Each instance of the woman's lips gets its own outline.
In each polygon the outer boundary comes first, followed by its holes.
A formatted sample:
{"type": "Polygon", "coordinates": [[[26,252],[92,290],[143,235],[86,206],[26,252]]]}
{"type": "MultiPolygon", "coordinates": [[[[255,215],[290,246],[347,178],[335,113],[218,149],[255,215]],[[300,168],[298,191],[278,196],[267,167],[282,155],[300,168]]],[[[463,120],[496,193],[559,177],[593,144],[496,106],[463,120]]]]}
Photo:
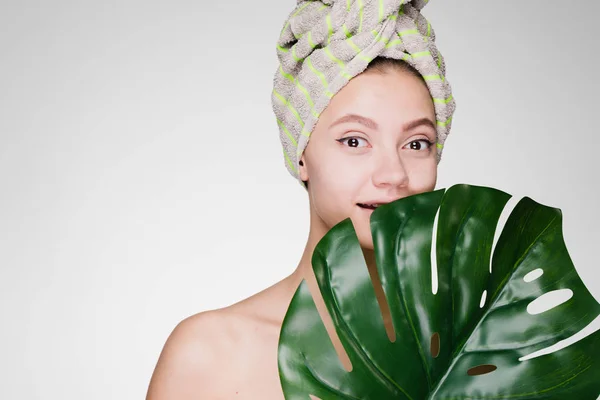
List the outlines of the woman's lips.
{"type": "Polygon", "coordinates": [[[372,210],[376,209],[379,205],[380,204],[369,204],[357,203],[358,206],[364,209],[372,210]]]}

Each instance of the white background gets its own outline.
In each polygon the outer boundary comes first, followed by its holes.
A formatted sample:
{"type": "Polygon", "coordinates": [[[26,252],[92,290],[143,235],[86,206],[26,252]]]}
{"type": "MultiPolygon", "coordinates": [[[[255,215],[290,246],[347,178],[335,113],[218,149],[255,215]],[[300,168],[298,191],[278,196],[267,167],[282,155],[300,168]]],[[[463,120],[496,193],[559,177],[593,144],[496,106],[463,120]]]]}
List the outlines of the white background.
{"type": "MultiPolygon", "coordinates": [[[[272,78],[277,66],[275,41],[295,0],[246,1],[57,1],[0,2],[0,366],[2,399],[142,399],[163,343],[174,326],[188,315],[236,302],[272,284],[293,271],[300,257],[308,230],[308,206],[305,192],[286,171],[270,102],[272,78]]],[[[461,182],[496,187],[514,195],[525,195],[563,210],[565,239],[576,268],[596,298],[600,299],[597,250],[600,231],[598,176],[598,33],[593,30],[600,7],[597,1],[518,1],[434,0],[423,10],[438,35],[437,44],[445,57],[458,108],[440,167],[439,189],[461,182]]]]}

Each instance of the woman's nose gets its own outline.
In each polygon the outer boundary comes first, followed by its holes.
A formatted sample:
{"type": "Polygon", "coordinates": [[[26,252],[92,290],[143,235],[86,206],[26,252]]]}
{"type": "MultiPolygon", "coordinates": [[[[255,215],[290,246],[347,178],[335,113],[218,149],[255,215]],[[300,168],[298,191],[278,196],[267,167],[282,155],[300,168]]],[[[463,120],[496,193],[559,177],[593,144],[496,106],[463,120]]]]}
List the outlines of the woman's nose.
{"type": "Polygon", "coordinates": [[[372,178],[373,184],[378,187],[398,187],[405,186],[408,182],[408,175],[401,158],[397,153],[389,154],[381,155],[377,161],[377,165],[373,173],[372,178]]]}

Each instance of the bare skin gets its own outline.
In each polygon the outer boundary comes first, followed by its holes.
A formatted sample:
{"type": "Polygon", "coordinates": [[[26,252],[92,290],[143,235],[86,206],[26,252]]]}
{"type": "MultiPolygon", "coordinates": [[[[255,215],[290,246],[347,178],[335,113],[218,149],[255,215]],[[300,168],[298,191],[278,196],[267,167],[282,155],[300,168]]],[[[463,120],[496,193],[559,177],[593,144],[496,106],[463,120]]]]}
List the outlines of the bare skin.
{"type": "Polygon", "coordinates": [[[437,165],[434,141],[436,136],[434,109],[428,90],[420,79],[405,71],[392,69],[383,73],[367,72],[356,77],[333,98],[329,106],[321,115],[302,158],[303,164],[299,171],[301,179],[309,182],[310,230],[303,255],[295,271],[288,277],[254,296],[226,308],[204,312],[187,318],[176,327],[166,342],[151,380],[146,400],[229,399],[284,399],[278,375],[277,354],[279,334],[286,311],[299,284],[305,279],[342,362],[348,368],[349,362],[336,334],[317,287],[310,261],[315,246],[329,229],[346,218],[351,218],[365,255],[382,309],[388,335],[393,339],[393,332],[374,266],[369,221],[372,211],[363,207],[364,203],[386,202],[434,189],[437,177],[437,165]]]}
{"type": "Polygon", "coordinates": [[[197,314],[181,322],[175,329],[167,341],[152,379],[147,400],[168,399],[196,399],[200,398],[221,399],[283,399],[277,368],[277,347],[280,329],[286,310],[296,289],[303,277],[301,272],[305,268],[298,268],[292,275],[263,291],[243,301],[222,309],[197,314]]]}

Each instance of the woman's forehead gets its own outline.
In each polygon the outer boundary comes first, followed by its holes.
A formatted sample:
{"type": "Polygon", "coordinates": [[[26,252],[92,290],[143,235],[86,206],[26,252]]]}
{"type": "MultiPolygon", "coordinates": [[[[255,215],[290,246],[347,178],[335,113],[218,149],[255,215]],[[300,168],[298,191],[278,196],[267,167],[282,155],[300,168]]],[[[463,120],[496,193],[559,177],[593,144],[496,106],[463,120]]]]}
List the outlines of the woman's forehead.
{"type": "MultiPolygon", "coordinates": [[[[354,78],[332,98],[330,103],[321,116],[325,120],[331,123],[347,115],[363,116],[372,120],[385,119],[412,119],[434,116],[434,107],[429,91],[423,82],[409,72],[394,72],[382,74],[378,73],[364,73],[354,78]]],[[[346,118],[347,122],[360,122],[358,118],[350,119],[346,118]]]]}

